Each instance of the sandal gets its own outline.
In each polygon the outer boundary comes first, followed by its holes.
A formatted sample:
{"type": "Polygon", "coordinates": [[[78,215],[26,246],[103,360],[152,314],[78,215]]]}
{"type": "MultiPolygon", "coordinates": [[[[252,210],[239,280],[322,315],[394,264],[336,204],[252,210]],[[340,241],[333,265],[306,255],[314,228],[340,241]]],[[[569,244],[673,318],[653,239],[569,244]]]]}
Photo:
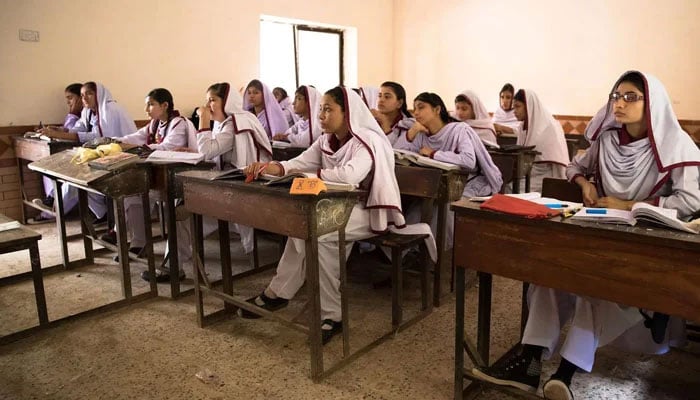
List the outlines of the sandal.
{"type": "Polygon", "coordinates": [[[322,333],[322,344],[324,345],[328,343],[333,337],[342,331],[342,321],[334,321],[330,319],[323,320],[321,325],[322,333]]]}
{"type": "MultiPolygon", "coordinates": [[[[279,297],[274,299],[267,296],[263,292],[259,295],[251,298],[247,300],[247,302],[269,311],[276,311],[287,306],[290,300],[279,297]]],[[[250,319],[257,319],[262,317],[262,316],[244,309],[239,308],[237,312],[238,316],[243,318],[250,319]]]]}

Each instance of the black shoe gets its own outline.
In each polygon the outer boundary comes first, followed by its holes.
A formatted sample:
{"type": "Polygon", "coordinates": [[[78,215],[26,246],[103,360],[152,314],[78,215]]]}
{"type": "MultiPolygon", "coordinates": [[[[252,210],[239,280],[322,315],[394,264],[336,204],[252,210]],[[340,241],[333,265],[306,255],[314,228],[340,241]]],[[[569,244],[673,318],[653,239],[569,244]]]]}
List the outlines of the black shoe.
{"type": "Polygon", "coordinates": [[[536,392],[540,382],[541,362],[534,358],[526,358],[521,355],[516,355],[507,360],[501,365],[483,369],[473,368],[472,374],[482,380],[500,385],[513,387],[530,392],[536,392]]]}
{"type": "MultiPolygon", "coordinates": [[[[139,247],[131,247],[133,248],[129,248],[129,252],[133,254],[137,257],[139,258],[143,258],[143,248],[139,247]]],[[[116,255],[113,257],[113,261],[118,262],[119,262],[119,255],[116,255]]]]}
{"type": "MultiPolygon", "coordinates": [[[[288,299],[281,298],[279,297],[274,299],[270,298],[263,293],[258,296],[256,296],[247,300],[248,303],[254,304],[266,310],[271,311],[275,311],[285,307],[288,305],[289,301],[288,299]]],[[[244,309],[238,309],[237,313],[239,317],[250,319],[256,319],[261,318],[261,316],[252,312],[248,311],[244,309]]]]}
{"type": "MultiPolygon", "coordinates": [[[[170,272],[168,270],[164,270],[156,269],[155,277],[155,281],[159,283],[169,282],[171,278],[170,272]]],[[[151,282],[151,273],[147,270],[141,273],[141,278],[146,281],[151,282]]],[[[180,268],[179,275],[179,280],[181,281],[185,279],[186,275],[184,271],[180,268]]]]}
{"type": "Polygon", "coordinates": [[[116,245],[117,241],[117,236],[116,231],[112,230],[109,230],[108,232],[100,236],[100,240],[104,241],[113,245],[116,245]]]}
{"type": "Polygon", "coordinates": [[[342,321],[334,321],[330,319],[325,319],[322,323],[322,344],[324,345],[328,343],[334,336],[342,332],[342,321]]]}
{"type": "Polygon", "coordinates": [[[574,400],[573,394],[569,386],[564,382],[560,380],[552,378],[547,381],[543,386],[543,395],[545,399],[550,400],[574,400]]]}

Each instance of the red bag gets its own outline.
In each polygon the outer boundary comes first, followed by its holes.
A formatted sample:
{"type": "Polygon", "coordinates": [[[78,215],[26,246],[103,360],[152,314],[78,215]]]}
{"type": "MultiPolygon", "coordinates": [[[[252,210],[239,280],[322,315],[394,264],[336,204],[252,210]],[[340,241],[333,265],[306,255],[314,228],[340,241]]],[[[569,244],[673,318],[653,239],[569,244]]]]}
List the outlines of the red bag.
{"type": "Polygon", "coordinates": [[[483,203],[479,208],[535,219],[541,219],[550,218],[561,214],[561,210],[552,209],[544,205],[521,199],[515,197],[498,194],[494,194],[491,198],[483,203]]]}

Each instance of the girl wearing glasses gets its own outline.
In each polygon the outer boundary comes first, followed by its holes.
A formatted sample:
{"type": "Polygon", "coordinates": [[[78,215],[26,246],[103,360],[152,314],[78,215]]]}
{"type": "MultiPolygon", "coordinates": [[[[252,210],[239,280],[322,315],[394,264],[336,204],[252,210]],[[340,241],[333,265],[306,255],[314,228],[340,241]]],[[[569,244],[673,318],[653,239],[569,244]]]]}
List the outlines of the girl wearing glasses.
{"type": "Polygon", "coordinates": [[[536,156],[530,175],[531,179],[530,191],[541,192],[542,182],[544,177],[559,178],[564,178],[569,159],[565,136],[561,125],[543,105],[536,94],[531,90],[520,89],[514,96],[514,113],[517,119],[523,123],[522,127],[516,130],[518,137],[516,144],[526,146],[535,146],[535,150],[541,153],[536,156]]]}
{"type": "MultiPolygon", "coordinates": [[[[646,202],[665,208],[677,209],[680,219],[700,210],[699,168],[700,152],[687,133],[682,130],[672,109],[668,95],[661,82],[651,75],[633,71],[623,74],[614,86],[608,104],[600,110],[588,126],[585,134],[592,144],[586,153],[576,156],[567,169],[567,178],[581,187],[585,205],[629,210],[635,202],[646,202]],[[591,176],[595,178],[595,184],[587,180],[591,176]]],[[[638,308],[531,285],[528,293],[529,315],[522,341],[523,353],[500,368],[472,371],[479,376],[494,383],[535,391],[540,383],[541,357],[550,357],[558,345],[561,327],[571,320],[571,326],[560,349],[561,361],[558,369],[543,386],[544,397],[548,399],[574,399],[569,385],[577,369],[591,372],[597,348],[614,342],[615,346],[635,352],[658,354],[668,351],[670,345],[681,345],[685,337],[683,322],[675,318],[656,318],[660,315],[655,313],[650,325],[652,334],[645,328],[644,319],[638,308]]]]}

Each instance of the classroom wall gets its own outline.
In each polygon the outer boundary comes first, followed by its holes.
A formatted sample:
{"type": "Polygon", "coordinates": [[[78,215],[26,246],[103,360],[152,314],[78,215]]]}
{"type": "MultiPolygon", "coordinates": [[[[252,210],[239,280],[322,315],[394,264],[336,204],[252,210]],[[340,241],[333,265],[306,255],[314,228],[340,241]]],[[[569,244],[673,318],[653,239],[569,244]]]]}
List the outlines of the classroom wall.
{"type": "Polygon", "coordinates": [[[700,75],[697,70],[700,63],[700,25],[696,22],[700,13],[700,0],[670,0],[663,2],[652,0],[504,0],[488,1],[466,0],[443,0],[433,5],[413,0],[394,0],[394,78],[405,85],[410,97],[427,90],[439,93],[450,107],[456,93],[468,88],[476,91],[491,112],[497,107],[498,92],[506,81],[535,91],[554,114],[592,115],[603,105],[614,82],[625,70],[636,69],[654,74],[665,84],[680,119],[700,119],[700,75]]]}
{"type": "Polygon", "coordinates": [[[63,91],[68,82],[94,80],[102,82],[135,119],[144,119],[143,98],[150,89],[161,86],[172,90],[177,108],[189,114],[193,108],[204,101],[204,91],[212,82],[227,81],[239,87],[257,75],[259,60],[259,18],[263,14],[358,28],[358,82],[374,83],[392,76],[392,0],[357,0],[350,2],[319,0],[290,1],[280,0],[205,0],[201,1],[181,0],[0,0],[0,126],[31,124],[62,121],[65,114],[63,91]],[[40,31],[40,43],[18,41],[19,28],[40,31]]]}

